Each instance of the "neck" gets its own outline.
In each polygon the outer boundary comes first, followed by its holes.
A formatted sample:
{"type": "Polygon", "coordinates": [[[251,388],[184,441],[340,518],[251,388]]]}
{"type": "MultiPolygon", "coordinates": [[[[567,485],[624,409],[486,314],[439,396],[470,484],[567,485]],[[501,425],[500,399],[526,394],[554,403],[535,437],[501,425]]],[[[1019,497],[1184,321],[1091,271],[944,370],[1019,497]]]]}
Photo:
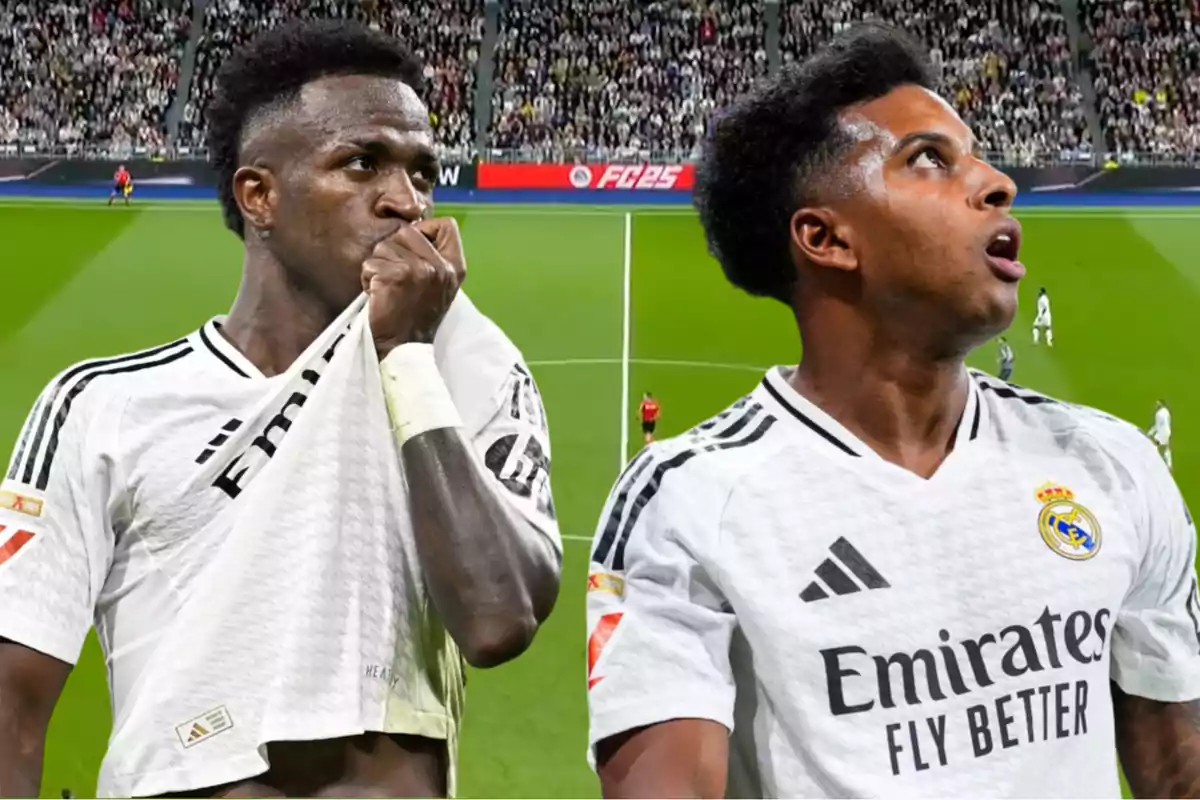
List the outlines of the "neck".
{"type": "Polygon", "coordinates": [[[313,341],[331,324],[341,310],[332,308],[312,291],[294,281],[280,263],[266,251],[252,252],[248,245],[241,285],[230,312],[222,327],[222,334],[266,376],[277,375],[287,370],[313,341]]]}
{"type": "Polygon", "coordinates": [[[860,337],[845,337],[845,326],[802,326],[803,360],[790,382],[797,391],[826,412],[886,460],[927,478],[933,474],[951,451],[954,434],[966,405],[968,380],[962,355],[932,357],[879,330],[860,337]]]}

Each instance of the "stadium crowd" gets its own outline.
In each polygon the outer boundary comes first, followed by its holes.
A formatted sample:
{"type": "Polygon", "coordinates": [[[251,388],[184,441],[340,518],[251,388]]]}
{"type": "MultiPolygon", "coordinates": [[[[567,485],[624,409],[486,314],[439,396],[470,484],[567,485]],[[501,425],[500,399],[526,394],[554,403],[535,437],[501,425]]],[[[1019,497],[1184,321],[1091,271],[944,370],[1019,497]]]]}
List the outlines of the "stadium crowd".
{"type": "Polygon", "coordinates": [[[1093,44],[1091,57],[1098,108],[1107,140],[1107,149],[1127,161],[1135,152],[1163,154],[1197,154],[1200,150],[1200,0],[1123,0],[1119,1],[1084,0],[1081,8],[1085,31],[1093,44]]]}
{"type": "MultiPolygon", "coordinates": [[[[767,28],[762,0],[657,0],[634,4],[613,0],[504,0],[492,59],[493,76],[485,143],[492,150],[531,160],[605,159],[654,155],[681,158],[692,154],[712,112],[743,91],[768,71],[767,28]]],[[[0,0],[0,144],[20,142],[44,148],[96,144],[114,151],[135,143],[151,148],[162,147],[192,21],[191,0],[93,0],[58,2],[0,0]]],[[[803,58],[833,34],[858,20],[877,19],[902,25],[927,43],[947,93],[988,149],[1016,162],[1090,157],[1093,145],[1062,7],[1054,0],[785,0],[780,7],[780,58],[785,62],[803,58]]],[[[204,9],[193,74],[174,145],[202,148],[205,137],[204,115],[217,69],[236,45],[290,17],[345,17],[358,19],[406,38],[425,64],[432,121],[442,146],[462,156],[473,154],[476,137],[475,86],[485,31],[481,0],[437,0],[416,4],[369,0],[211,0],[204,9]]],[[[1200,0],[1080,0],[1085,65],[1089,67],[1105,141],[1099,152],[1197,153],[1200,149],[1200,0]]]]}
{"type": "Polygon", "coordinates": [[[761,3],[756,0],[726,0],[706,4],[689,0],[663,0],[631,6],[618,0],[510,0],[504,7],[499,40],[496,47],[490,147],[514,150],[522,159],[569,160],[580,158],[611,158],[657,151],[691,155],[711,112],[745,90],[768,70],[761,3]]]}
{"type": "Polygon", "coordinates": [[[425,66],[428,101],[437,138],[443,147],[455,151],[468,151],[474,136],[473,116],[474,85],[483,27],[482,3],[471,0],[431,0],[425,3],[398,3],[381,0],[213,0],[206,9],[205,31],[200,43],[192,89],[180,123],[180,141],[191,146],[202,145],[206,128],[202,111],[212,94],[216,71],[233,49],[261,31],[275,27],[288,18],[354,18],[407,40],[425,66]]]}
{"type": "Polygon", "coordinates": [[[789,0],[783,8],[782,54],[785,61],[804,58],[835,33],[859,20],[876,20],[902,26],[929,46],[931,59],[942,76],[943,90],[978,136],[985,150],[1002,153],[1007,160],[1030,163],[1044,157],[1072,159],[1091,150],[1081,93],[1071,78],[1069,38],[1061,8],[1054,0],[944,0],[935,4],[919,0],[789,0]]]}
{"type": "Polygon", "coordinates": [[[136,143],[154,150],[164,144],[166,111],[174,99],[182,53],[189,36],[191,10],[189,2],[162,3],[155,0],[89,0],[85,2],[50,2],[27,0],[23,2],[0,2],[0,144],[18,142],[43,148],[56,147],[74,148],[85,142],[101,144],[118,153],[136,143]]]}

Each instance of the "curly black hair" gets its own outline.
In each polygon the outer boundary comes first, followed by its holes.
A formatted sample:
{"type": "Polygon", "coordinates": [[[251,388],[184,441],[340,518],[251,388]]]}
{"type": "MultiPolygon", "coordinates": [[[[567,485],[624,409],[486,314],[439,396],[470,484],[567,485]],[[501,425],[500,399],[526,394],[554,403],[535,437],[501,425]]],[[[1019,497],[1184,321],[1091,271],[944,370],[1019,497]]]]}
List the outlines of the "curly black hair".
{"type": "Polygon", "coordinates": [[[714,118],[697,162],[693,201],[705,230],[710,252],[720,263],[730,283],[753,295],[771,297],[790,305],[796,275],[789,251],[789,222],[796,209],[821,197],[821,191],[832,185],[833,169],[855,141],[839,126],[838,115],[846,107],[883,96],[898,86],[912,84],[935,90],[937,81],[924,49],[901,30],[876,23],[862,23],[838,35],[825,48],[802,63],[785,67],[714,118]]]}
{"type": "Polygon", "coordinates": [[[290,22],[261,34],[231,56],[218,70],[214,93],[207,110],[209,159],[218,176],[218,193],[226,226],[244,239],[244,221],[233,195],[233,176],[239,166],[243,132],[248,120],[263,108],[294,100],[304,85],[322,77],[337,75],[368,75],[399,79],[421,94],[423,90],[422,64],[400,40],[354,22],[339,20],[303,20],[290,22]]]}

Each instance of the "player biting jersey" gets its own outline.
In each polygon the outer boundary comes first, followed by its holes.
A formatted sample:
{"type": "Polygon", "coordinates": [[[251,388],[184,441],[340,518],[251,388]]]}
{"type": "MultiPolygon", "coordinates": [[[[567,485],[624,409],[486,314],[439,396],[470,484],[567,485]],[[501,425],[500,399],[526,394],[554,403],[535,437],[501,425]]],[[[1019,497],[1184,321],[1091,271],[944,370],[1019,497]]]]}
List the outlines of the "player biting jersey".
{"type": "Polygon", "coordinates": [[[208,110],[210,149],[224,221],[243,246],[243,278],[231,311],[173,342],[128,355],[85,361],[58,374],[33,406],[0,489],[0,793],[37,797],[47,722],[92,623],[106,657],[114,727],[99,777],[99,796],[435,797],[453,795],[466,662],[483,669],[510,660],[526,650],[557,596],[561,547],[549,483],[550,449],[542,399],[517,347],[459,291],[467,266],[455,220],[432,216],[438,162],[419,62],[401,42],[355,23],[293,22],[267,31],[223,63],[208,110]],[[355,380],[321,379],[336,368],[355,380]],[[358,335],[345,336],[347,314],[358,335]]]}
{"type": "Polygon", "coordinates": [[[800,365],[772,368],[750,394],[690,432],[643,449],[614,486],[595,533],[587,605],[591,754],[607,797],[1118,797],[1116,748],[1135,796],[1200,796],[1200,641],[1195,528],[1169,472],[1146,437],[1125,421],[1008,385],[965,366],[966,355],[1011,325],[1018,300],[1020,227],[1011,215],[1016,185],[984,160],[978,140],[942,97],[924,51],[898,29],[863,24],[803,63],[787,66],[717,117],[699,157],[694,197],[711,250],[734,285],[788,305],[804,343],[800,365]]]}

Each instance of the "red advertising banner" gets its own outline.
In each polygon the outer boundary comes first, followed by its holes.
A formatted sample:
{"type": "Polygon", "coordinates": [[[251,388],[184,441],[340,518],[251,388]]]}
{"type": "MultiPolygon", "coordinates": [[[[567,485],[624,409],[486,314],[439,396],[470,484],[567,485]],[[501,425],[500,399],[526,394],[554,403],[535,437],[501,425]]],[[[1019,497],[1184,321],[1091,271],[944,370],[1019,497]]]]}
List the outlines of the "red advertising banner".
{"type": "Polygon", "coordinates": [[[515,164],[483,163],[478,166],[477,184],[480,189],[546,189],[643,190],[654,191],[691,190],[694,180],[694,168],[692,164],[674,165],[652,164],[515,164]]]}

